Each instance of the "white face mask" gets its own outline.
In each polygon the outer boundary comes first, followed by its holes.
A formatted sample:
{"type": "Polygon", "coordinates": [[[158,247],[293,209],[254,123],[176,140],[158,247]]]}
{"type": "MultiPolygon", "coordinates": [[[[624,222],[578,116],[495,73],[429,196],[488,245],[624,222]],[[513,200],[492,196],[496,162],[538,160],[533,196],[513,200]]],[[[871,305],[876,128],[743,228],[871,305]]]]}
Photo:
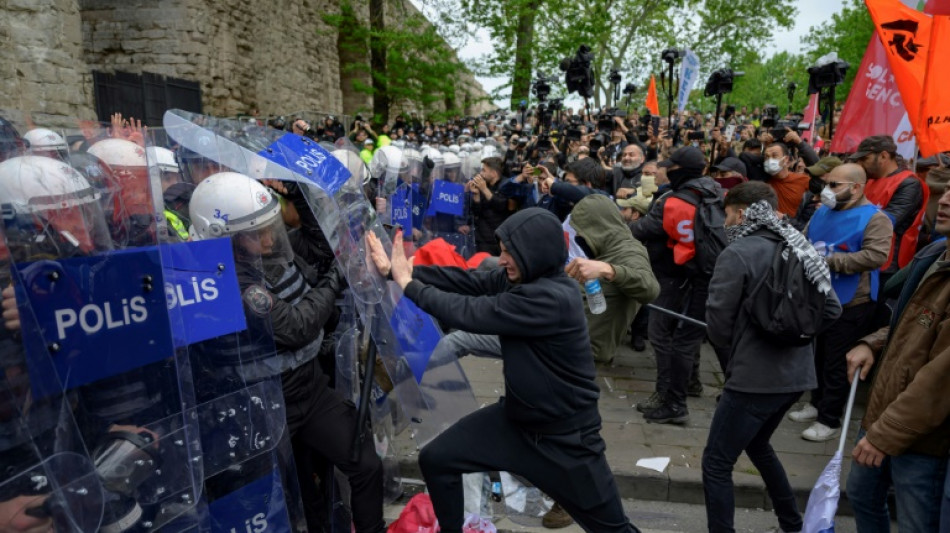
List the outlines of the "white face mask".
{"type": "Polygon", "coordinates": [[[820,194],[820,198],[821,204],[829,208],[830,209],[834,209],[837,205],[837,195],[833,190],[826,186],[822,190],[820,194]]]}
{"type": "Polygon", "coordinates": [[[782,166],[781,159],[776,159],[770,158],[766,159],[763,165],[765,172],[773,176],[777,174],[782,171],[782,166]]]}

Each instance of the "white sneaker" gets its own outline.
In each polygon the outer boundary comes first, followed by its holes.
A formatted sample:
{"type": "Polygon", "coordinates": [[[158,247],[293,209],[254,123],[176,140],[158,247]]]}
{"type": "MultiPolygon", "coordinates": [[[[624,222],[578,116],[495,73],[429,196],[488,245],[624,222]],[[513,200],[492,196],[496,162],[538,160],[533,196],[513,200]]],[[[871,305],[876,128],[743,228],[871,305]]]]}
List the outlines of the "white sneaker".
{"type": "Polygon", "coordinates": [[[790,411],[787,416],[791,420],[797,422],[806,422],[815,421],[818,416],[817,408],[809,403],[805,403],[801,409],[796,411],[790,411]]]}
{"type": "Polygon", "coordinates": [[[816,422],[802,432],[802,437],[803,439],[815,442],[823,442],[831,440],[838,436],[840,433],[840,428],[831,428],[819,422],[816,422]]]}

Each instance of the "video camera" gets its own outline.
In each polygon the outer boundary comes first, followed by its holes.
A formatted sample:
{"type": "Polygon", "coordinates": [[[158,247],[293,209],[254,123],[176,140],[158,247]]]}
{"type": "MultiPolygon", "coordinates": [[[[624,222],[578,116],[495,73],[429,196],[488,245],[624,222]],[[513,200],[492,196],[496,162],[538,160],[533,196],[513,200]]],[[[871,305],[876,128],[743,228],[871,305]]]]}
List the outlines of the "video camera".
{"type": "Polygon", "coordinates": [[[538,77],[532,83],[532,92],[537,98],[539,102],[544,103],[549,95],[551,89],[549,84],[552,80],[540,72],[538,72],[538,77]]]}
{"type": "Polygon", "coordinates": [[[609,132],[613,130],[616,126],[614,119],[616,117],[626,118],[627,112],[618,108],[607,108],[598,116],[597,125],[597,131],[609,132]]]}
{"type": "Polygon", "coordinates": [[[711,74],[706,84],[704,92],[704,96],[718,96],[732,92],[733,88],[734,78],[743,76],[745,72],[737,71],[727,68],[723,68],[715,71],[711,74]]]}
{"type": "Polygon", "coordinates": [[[593,72],[591,68],[591,63],[593,59],[593,54],[587,45],[581,45],[574,57],[568,57],[561,60],[559,67],[565,74],[565,83],[569,93],[575,93],[584,98],[591,98],[593,95],[593,72]]]}
{"type": "Polygon", "coordinates": [[[767,105],[763,107],[761,126],[764,129],[768,129],[775,128],[777,124],[779,113],[777,105],[767,105]]]}
{"type": "Polygon", "coordinates": [[[660,120],[660,116],[647,115],[639,117],[637,135],[640,142],[647,142],[649,139],[649,127],[652,126],[654,135],[659,135],[660,120]]]}
{"type": "Polygon", "coordinates": [[[834,87],[843,83],[847,72],[850,66],[846,61],[839,60],[813,66],[807,69],[809,75],[808,94],[816,93],[825,88],[834,87]]]}

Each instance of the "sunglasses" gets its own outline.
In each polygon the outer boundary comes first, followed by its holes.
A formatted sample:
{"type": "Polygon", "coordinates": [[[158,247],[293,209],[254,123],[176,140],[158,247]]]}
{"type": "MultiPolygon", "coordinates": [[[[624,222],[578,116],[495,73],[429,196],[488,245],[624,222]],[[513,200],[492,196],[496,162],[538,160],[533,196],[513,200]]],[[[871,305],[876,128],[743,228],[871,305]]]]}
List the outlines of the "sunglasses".
{"type": "Polygon", "coordinates": [[[854,184],[857,182],[849,181],[829,181],[831,182],[826,182],[826,183],[830,188],[835,189],[844,184],[854,184]]]}

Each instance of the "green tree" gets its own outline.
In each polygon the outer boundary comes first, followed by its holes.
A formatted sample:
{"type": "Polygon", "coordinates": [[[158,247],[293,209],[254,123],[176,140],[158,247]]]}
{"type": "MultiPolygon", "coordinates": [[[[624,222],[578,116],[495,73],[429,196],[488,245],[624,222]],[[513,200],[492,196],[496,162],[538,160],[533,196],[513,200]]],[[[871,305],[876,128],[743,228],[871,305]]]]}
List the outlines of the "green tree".
{"type": "Polygon", "coordinates": [[[849,0],[839,13],[834,14],[831,19],[811,28],[804,39],[807,49],[808,60],[812,61],[830,52],[836,52],[839,58],[851,64],[844,83],[836,89],[836,94],[843,98],[847,96],[854,81],[859,66],[874,30],[873,22],[862,0],[849,0]]]}
{"type": "Polygon", "coordinates": [[[358,52],[353,56],[363,57],[342,67],[351,72],[364,72],[370,75],[371,83],[353,82],[354,90],[374,96],[374,120],[386,123],[391,108],[407,108],[418,109],[431,118],[438,120],[444,117],[459,114],[457,93],[466,90],[458,84],[458,72],[466,68],[457,58],[453,49],[447,45],[424,16],[408,9],[400,2],[391,3],[387,0],[371,0],[370,25],[360,20],[348,1],[341,2],[340,14],[323,16],[324,21],[345,33],[347,39],[342,45],[346,50],[358,52]],[[379,13],[391,10],[388,15],[400,21],[399,27],[387,26],[379,13]]]}
{"type": "Polygon", "coordinates": [[[512,107],[527,95],[528,83],[534,72],[559,73],[558,66],[563,57],[573,57],[581,43],[590,46],[594,54],[592,68],[596,85],[594,105],[613,104],[612,91],[607,79],[612,68],[625,74],[624,82],[637,81],[644,86],[650,72],[661,72],[660,51],[669,46],[692,48],[709,69],[731,65],[735,59],[767,42],[776,27],[790,27],[796,12],[792,0],[620,0],[588,0],[582,3],[545,0],[428,0],[426,5],[446,36],[473,35],[475,28],[485,28],[491,36],[496,52],[473,63],[475,70],[484,75],[510,77],[512,107]]]}
{"type": "Polygon", "coordinates": [[[808,78],[807,68],[808,62],[805,56],[784,51],[775,54],[764,60],[756,54],[752,54],[742,64],[737,66],[736,70],[743,71],[744,75],[735,79],[733,92],[724,97],[724,101],[737,107],[747,106],[750,111],[757,107],[770,104],[778,106],[780,113],[784,115],[788,110],[789,105],[787,89],[790,82],[797,85],[791,105],[792,111],[802,111],[808,102],[807,88],[808,78]]]}

